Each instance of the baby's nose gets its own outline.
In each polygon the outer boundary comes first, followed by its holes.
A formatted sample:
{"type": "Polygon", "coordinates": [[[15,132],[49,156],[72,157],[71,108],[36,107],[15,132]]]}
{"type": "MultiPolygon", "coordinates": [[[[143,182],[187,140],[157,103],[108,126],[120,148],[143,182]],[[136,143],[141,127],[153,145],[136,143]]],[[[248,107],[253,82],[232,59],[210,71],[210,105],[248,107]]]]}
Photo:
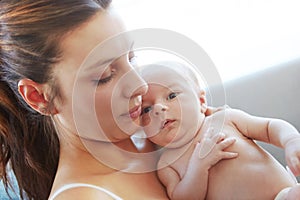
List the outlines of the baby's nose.
{"type": "Polygon", "coordinates": [[[163,113],[167,110],[165,105],[159,104],[155,104],[154,107],[154,112],[153,113],[157,116],[163,113]]]}

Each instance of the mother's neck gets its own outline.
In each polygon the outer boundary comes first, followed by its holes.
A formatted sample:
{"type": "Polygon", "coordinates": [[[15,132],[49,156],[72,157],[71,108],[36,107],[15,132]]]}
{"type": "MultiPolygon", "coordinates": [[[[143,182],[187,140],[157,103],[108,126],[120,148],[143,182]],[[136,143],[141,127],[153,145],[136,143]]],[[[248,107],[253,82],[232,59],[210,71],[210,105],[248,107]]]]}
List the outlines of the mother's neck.
{"type": "Polygon", "coordinates": [[[147,172],[152,171],[156,168],[156,164],[158,159],[158,153],[154,151],[152,146],[147,139],[143,139],[132,141],[131,138],[125,139],[124,140],[112,143],[108,142],[102,142],[90,140],[85,140],[79,137],[76,142],[73,137],[72,143],[61,143],[61,159],[69,160],[70,161],[76,159],[80,160],[86,163],[82,165],[100,165],[108,170],[114,170],[133,173],[143,173],[147,172]]]}

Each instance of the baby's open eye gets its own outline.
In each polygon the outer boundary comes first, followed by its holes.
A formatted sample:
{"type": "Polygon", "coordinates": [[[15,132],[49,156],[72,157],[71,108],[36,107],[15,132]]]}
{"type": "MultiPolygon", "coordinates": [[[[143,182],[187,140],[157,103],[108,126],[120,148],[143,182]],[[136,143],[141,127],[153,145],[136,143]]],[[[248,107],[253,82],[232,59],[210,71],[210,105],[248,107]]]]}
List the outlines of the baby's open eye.
{"type": "Polygon", "coordinates": [[[151,111],[152,109],[152,107],[150,106],[146,106],[148,107],[144,107],[142,110],[142,111],[141,115],[145,114],[151,111]]]}
{"type": "Polygon", "coordinates": [[[175,98],[176,96],[177,98],[178,93],[173,92],[169,94],[167,98],[167,100],[170,100],[175,98]]]}

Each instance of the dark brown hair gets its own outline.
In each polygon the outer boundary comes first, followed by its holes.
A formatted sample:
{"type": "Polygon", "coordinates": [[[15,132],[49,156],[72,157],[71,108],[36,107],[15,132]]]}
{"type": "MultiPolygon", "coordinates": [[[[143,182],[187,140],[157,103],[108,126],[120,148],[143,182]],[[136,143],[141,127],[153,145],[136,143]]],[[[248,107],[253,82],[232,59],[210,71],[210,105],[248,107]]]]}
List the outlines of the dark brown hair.
{"type": "Polygon", "coordinates": [[[52,99],[60,95],[59,88],[55,83],[55,78],[52,74],[53,66],[60,61],[61,52],[59,44],[63,36],[70,32],[89,19],[102,9],[106,9],[110,5],[110,0],[1,0],[0,3],[0,146],[0,174],[6,188],[11,184],[7,171],[11,168],[17,178],[21,198],[36,199],[47,199],[50,192],[57,168],[59,153],[59,141],[52,121],[50,117],[39,114],[28,106],[18,92],[18,81],[24,78],[27,78],[41,84],[48,83],[54,88],[51,94],[52,99]]]}

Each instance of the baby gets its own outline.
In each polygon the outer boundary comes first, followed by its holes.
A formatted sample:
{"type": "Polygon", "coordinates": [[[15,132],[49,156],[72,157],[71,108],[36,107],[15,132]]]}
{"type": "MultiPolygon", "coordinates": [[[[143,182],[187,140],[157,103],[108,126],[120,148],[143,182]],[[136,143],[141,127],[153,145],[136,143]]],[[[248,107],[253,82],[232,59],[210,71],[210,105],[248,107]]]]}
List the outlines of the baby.
{"type": "Polygon", "coordinates": [[[142,105],[141,123],[147,136],[153,142],[161,147],[162,153],[158,165],[158,175],[162,183],[166,186],[168,194],[171,199],[191,199],[234,200],[253,199],[257,200],[286,199],[295,200],[300,198],[300,186],[297,182],[276,159],[256,144],[254,140],[266,142],[284,148],[288,165],[293,172],[298,176],[300,171],[300,134],[292,125],[282,120],[252,116],[240,110],[226,108],[205,117],[205,113],[207,109],[205,93],[201,88],[192,69],[180,63],[170,62],[164,62],[141,67],[141,74],[149,86],[148,92],[143,96],[142,105]]]}

